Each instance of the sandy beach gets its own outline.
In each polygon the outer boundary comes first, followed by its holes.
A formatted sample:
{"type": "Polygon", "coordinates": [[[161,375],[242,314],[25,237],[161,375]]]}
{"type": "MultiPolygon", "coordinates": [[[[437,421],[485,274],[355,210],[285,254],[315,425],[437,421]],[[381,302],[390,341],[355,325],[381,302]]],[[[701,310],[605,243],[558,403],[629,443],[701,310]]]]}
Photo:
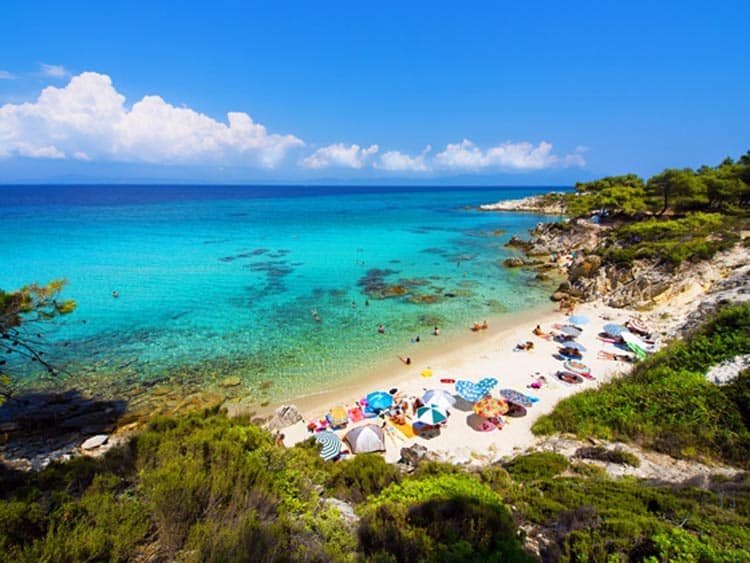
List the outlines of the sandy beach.
{"type": "MultiPolygon", "coordinates": [[[[595,380],[584,379],[583,384],[567,384],[557,379],[554,374],[563,367],[563,361],[554,357],[560,347],[558,342],[542,338],[531,333],[538,323],[546,333],[568,322],[568,317],[551,303],[542,309],[508,318],[505,327],[472,333],[467,326],[467,339],[446,341],[424,354],[414,353],[411,365],[405,366],[396,360],[392,366],[385,366],[378,378],[365,378],[352,387],[305,398],[295,403],[305,420],[283,430],[285,445],[290,446],[311,436],[307,422],[323,419],[330,408],[337,405],[353,408],[358,400],[372,391],[398,388],[398,396],[408,398],[421,397],[427,389],[442,389],[454,393],[455,384],[441,383],[441,379],[468,380],[474,382],[486,377],[496,378],[499,382],[492,395],[497,396],[500,389],[509,388],[539,398],[522,418],[506,418],[502,430],[476,431],[467,422],[473,411],[454,408],[447,422],[434,437],[408,437],[389,424],[386,430],[386,461],[393,462],[399,461],[401,448],[417,443],[424,445],[438,458],[457,463],[490,462],[529,447],[536,441],[530,428],[538,417],[551,411],[559,400],[580,391],[593,388],[630,369],[629,363],[598,358],[599,351],[623,352],[598,338],[604,323],[623,323],[637,314],[632,311],[607,307],[599,302],[579,306],[575,313],[590,318],[577,340],[587,348],[582,361],[590,367],[595,380]],[[530,351],[515,351],[517,343],[532,341],[535,347],[530,351]],[[527,387],[541,375],[548,381],[539,390],[527,387]],[[422,375],[424,370],[430,370],[431,376],[422,375]]],[[[378,418],[349,424],[346,429],[335,431],[341,438],[353,427],[368,423],[382,424],[382,420],[378,418]]]]}

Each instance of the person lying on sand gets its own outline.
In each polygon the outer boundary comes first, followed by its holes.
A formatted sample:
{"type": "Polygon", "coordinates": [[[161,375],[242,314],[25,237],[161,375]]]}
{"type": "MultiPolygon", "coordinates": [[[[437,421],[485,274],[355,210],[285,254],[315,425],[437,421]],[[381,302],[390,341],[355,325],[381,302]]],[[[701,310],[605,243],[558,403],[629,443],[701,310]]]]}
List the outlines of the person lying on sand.
{"type": "MultiPolygon", "coordinates": [[[[540,389],[542,386],[547,384],[547,380],[545,376],[541,375],[538,375],[533,382],[526,386],[529,388],[538,389],[540,389]]],[[[533,374],[532,377],[534,377],[533,374]]]]}
{"type": "Polygon", "coordinates": [[[537,325],[532,331],[533,334],[537,336],[546,340],[549,340],[553,338],[553,334],[550,332],[551,333],[546,333],[542,330],[540,325],[537,325]]]}
{"type": "Polygon", "coordinates": [[[532,351],[534,347],[534,343],[531,341],[527,341],[524,343],[518,343],[515,348],[515,351],[532,351]]]}
{"type": "Polygon", "coordinates": [[[597,354],[599,359],[604,359],[617,361],[630,362],[634,362],[635,358],[627,354],[618,354],[605,351],[601,351],[597,354]]]}
{"type": "Polygon", "coordinates": [[[411,363],[411,358],[408,356],[403,357],[399,356],[399,359],[406,365],[410,365],[411,363]]]}

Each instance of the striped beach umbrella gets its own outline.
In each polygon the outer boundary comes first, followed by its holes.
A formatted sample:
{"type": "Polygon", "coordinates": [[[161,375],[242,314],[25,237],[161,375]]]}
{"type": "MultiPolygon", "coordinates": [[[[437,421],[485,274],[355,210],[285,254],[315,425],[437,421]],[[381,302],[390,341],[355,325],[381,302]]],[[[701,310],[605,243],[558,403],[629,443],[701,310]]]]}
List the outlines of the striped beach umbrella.
{"type": "Polygon", "coordinates": [[[628,327],[634,331],[645,335],[651,333],[651,329],[646,325],[639,319],[635,318],[631,318],[628,322],[628,327]]]}
{"type": "Polygon", "coordinates": [[[447,412],[439,406],[431,404],[417,408],[416,421],[431,426],[437,425],[447,420],[448,416],[447,412]]]}
{"type": "Polygon", "coordinates": [[[491,397],[485,397],[475,403],[473,409],[476,414],[485,418],[494,418],[502,415],[508,412],[509,408],[507,402],[503,399],[491,397]]]}
{"type": "Polygon", "coordinates": [[[316,434],[315,437],[316,441],[322,445],[320,456],[323,460],[327,461],[335,458],[339,455],[342,448],[342,443],[336,434],[328,431],[323,431],[316,434]]]}

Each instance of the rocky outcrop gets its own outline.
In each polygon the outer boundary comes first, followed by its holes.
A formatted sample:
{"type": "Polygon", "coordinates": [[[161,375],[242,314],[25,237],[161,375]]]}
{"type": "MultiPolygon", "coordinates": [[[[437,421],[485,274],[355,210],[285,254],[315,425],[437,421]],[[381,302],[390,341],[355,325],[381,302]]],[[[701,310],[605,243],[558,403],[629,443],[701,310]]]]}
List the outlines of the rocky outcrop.
{"type": "Polygon", "coordinates": [[[479,210],[488,211],[502,211],[531,212],[539,214],[559,215],[563,215],[566,211],[562,196],[562,193],[550,193],[542,195],[532,196],[524,198],[512,200],[506,200],[491,204],[481,205],[479,210]]]}
{"type": "Polygon", "coordinates": [[[294,405],[283,405],[275,411],[273,416],[266,424],[266,428],[271,431],[276,431],[290,426],[304,419],[302,416],[294,405]]]}

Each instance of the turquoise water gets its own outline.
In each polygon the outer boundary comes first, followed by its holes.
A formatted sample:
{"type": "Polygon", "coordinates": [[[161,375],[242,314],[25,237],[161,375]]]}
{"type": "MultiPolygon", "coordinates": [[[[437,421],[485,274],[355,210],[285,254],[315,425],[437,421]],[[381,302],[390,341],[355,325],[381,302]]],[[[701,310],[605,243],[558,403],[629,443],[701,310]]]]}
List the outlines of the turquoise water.
{"type": "MultiPolygon", "coordinates": [[[[198,384],[238,375],[248,390],[272,380],[271,397],[300,395],[312,385],[343,379],[400,350],[417,334],[425,338],[436,323],[445,334],[464,329],[473,320],[522,310],[541,303],[550,292],[527,273],[503,268],[500,262],[513,253],[502,245],[514,234],[523,234],[544,218],[530,214],[484,213],[475,209],[478,204],[524,196],[548,189],[398,190],[368,187],[366,193],[339,188],[85,187],[51,187],[0,187],[3,253],[0,287],[10,290],[31,282],[65,277],[68,281],[64,296],[78,301],[76,313],[44,329],[51,346],[47,357],[71,374],[85,373],[87,378],[123,373],[131,384],[186,373],[198,384]],[[377,332],[379,323],[385,326],[385,335],[377,332]]],[[[23,367],[28,379],[37,376],[29,367],[23,367]]]]}

